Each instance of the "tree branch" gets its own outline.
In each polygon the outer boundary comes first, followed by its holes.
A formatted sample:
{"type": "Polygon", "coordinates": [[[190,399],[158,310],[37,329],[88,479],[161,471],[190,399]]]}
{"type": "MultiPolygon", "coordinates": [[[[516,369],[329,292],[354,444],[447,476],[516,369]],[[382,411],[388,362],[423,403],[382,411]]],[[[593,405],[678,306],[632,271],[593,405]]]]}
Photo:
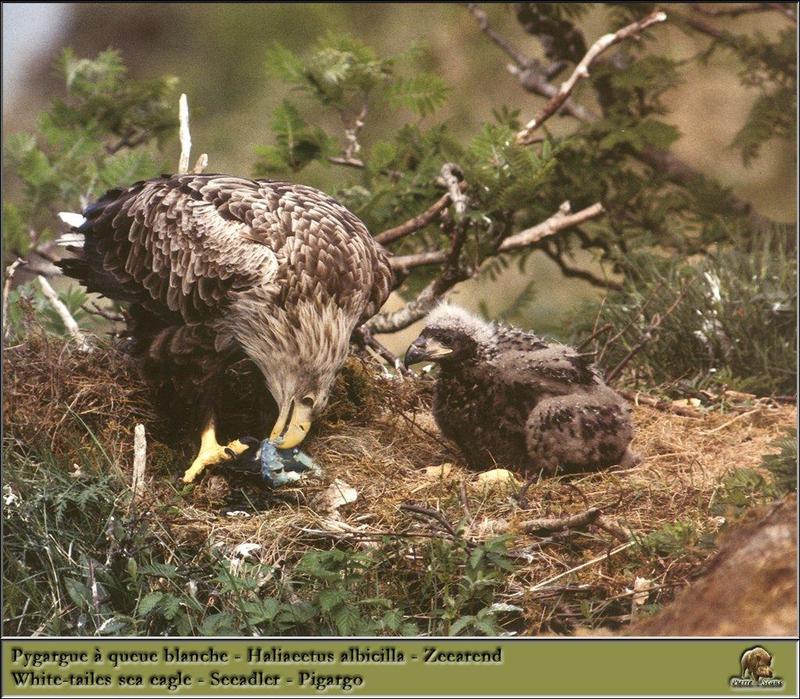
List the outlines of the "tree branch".
{"type": "Polygon", "coordinates": [[[455,216],[455,220],[459,221],[467,211],[468,203],[467,197],[461,187],[461,182],[459,178],[461,172],[459,167],[452,163],[445,163],[441,168],[441,178],[448,190],[449,195],[454,207],[455,216]]]}
{"type": "Polygon", "coordinates": [[[384,246],[421,229],[429,224],[445,210],[451,201],[451,194],[445,194],[427,209],[422,213],[395,227],[386,230],[374,236],[375,240],[384,246]]]}
{"type": "MultiPolygon", "coordinates": [[[[633,157],[667,177],[671,182],[691,188],[703,175],[669,151],[657,149],[651,146],[647,146],[640,151],[633,153],[633,157]]],[[[507,67],[510,73],[516,76],[522,88],[531,93],[551,100],[560,90],[548,80],[541,65],[536,61],[528,60],[524,69],[515,64],[507,67]]],[[[772,224],[772,220],[758,213],[750,203],[731,193],[728,200],[731,212],[736,215],[746,216],[755,228],[762,229],[772,224]]],[[[586,107],[569,98],[561,106],[560,113],[567,115],[586,123],[596,122],[600,117],[586,107]]]]}
{"type": "Polygon", "coordinates": [[[474,3],[467,3],[467,8],[476,20],[480,28],[488,38],[509,56],[513,60],[515,64],[521,68],[528,66],[531,60],[507,40],[490,27],[486,12],[474,3]]]}
{"type": "Polygon", "coordinates": [[[23,262],[23,258],[17,258],[6,268],[6,278],[3,286],[2,309],[3,339],[7,339],[8,323],[8,299],[10,292],[13,279],[17,269],[23,262]]]}
{"type": "Polygon", "coordinates": [[[178,169],[178,173],[189,173],[189,161],[192,143],[189,125],[189,113],[187,96],[184,92],[179,99],[179,122],[180,126],[179,133],[181,148],[178,169]]]}
{"type": "Polygon", "coordinates": [[[524,145],[530,143],[531,134],[538,128],[560,108],[569,97],[579,81],[589,76],[589,68],[600,55],[610,47],[630,37],[637,35],[652,25],[666,21],[667,15],[661,11],[654,11],[644,19],[632,23],[616,32],[604,35],[593,44],[567,80],[563,82],[556,93],[524,128],[517,133],[516,141],[524,145]]]}
{"type": "Polygon", "coordinates": [[[570,266],[564,261],[562,256],[545,246],[542,250],[559,268],[563,276],[570,278],[575,278],[580,279],[598,288],[608,289],[618,291],[622,289],[622,285],[612,280],[598,277],[587,270],[578,269],[570,266]]]}
{"type": "Polygon", "coordinates": [[[568,200],[561,204],[558,212],[542,222],[505,239],[498,248],[498,253],[532,246],[542,240],[555,234],[568,227],[579,224],[596,217],[605,212],[601,203],[596,203],[578,212],[571,214],[571,206],[568,200]]]}
{"type": "MultiPolygon", "coordinates": [[[[403,308],[395,312],[375,315],[366,325],[374,333],[391,333],[405,328],[424,317],[432,310],[446,292],[456,284],[471,276],[471,272],[458,265],[458,257],[466,235],[466,228],[456,223],[452,246],[449,252],[440,250],[389,258],[395,273],[407,273],[410,269],[422,266],[442,264],[444,268],[442,274],[427,285],[417,297],[403,308]]],[[[564,202],[556,213],[543,222],[506,239],[497,248],[498,253],[534,246],[542,240],[567,228],[604,213],[602,205],[597,203],[571,215],[569,202],[564,202]]]]}
{"type": "Polygon", "coordinates": [[[45,296],[61,319],[68,333],[76,342],[81,351],[91,352],[92,348],[91,344],[79,327],[66,305],[62,302],[57,293],[44,276],[38,276],[37,279],[45,296]]]}
{"type": "MultiPolygon", "coordinates": [[[[596,203],[574,214],[570,213],[570,202],[563,202],[558,212],[544,221],[505,239],[498,248],[498,252],[506,252],[523,248],[532,247],[542,240],[559,232],[564,229],[584,222],[600,215],[604,212],[602,204],[596,203]]],[[[447,257],[447,253],[443,251],[429,251],[420,253],[398,256],[390,258],[390,264],[397,273],[406,273],[413,268],[444,263],[447,257]]]]}

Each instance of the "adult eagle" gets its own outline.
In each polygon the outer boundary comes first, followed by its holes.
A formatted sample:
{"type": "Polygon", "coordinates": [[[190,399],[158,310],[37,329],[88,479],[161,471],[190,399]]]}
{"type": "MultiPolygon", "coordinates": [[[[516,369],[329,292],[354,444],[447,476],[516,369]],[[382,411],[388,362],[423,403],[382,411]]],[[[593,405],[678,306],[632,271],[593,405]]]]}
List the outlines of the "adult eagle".
{"type": "Polygon", "coordinates": [[[110,191],[84,211],[84,222],[69,235],[76,257],[60,262],[65,273],[81,281],[87,289],[129,304],[133,347],[164,371],[179,366],[200,384],[203,427],[199,454],[183,477],[189,483],[207,466],[224,461],[248,449],[240,439],[222,447],[217,441],[215,401],[225,369],[245,355],[259,368],[278,407],[278,417],[269,437],[288,449],[300,443],[326,404],[335,375],[347,357],[351,332],[379,310],[391,290],[392,272],[386,255],[359,219],[338,202],[314,188],[282,182],[249,179],[218,174],[189,174],[160,177],[110,191]]]}

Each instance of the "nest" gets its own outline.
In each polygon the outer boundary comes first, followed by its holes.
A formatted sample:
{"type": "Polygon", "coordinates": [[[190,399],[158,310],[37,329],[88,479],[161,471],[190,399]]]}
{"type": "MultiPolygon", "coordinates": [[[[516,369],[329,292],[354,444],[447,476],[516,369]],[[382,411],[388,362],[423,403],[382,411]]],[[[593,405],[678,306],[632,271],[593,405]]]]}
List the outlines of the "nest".
{"type": "Polygon", "coordinates": [[[281,569],[311,550],[338,547],[365,549],[389,538],[408,543],[407,564],[414,567],[413,542],[424,538],[461,539],[473,545],[500,535],[509,535],[509,551],[516,565],[495,598],[522,610],[512,626],[520,634],[571,633],[591,616],[593,625],[620,625],[630,620],[635,578],[649,580],[647,604],[664,604],[689,580],[714,549],[643,554],[641,543],[650,533],[683,523],[701,536],[714,534],[724,523],[713,506],[725,477],[734,469],[758,469],[771,444],[795,419],[795,407],[761,402],[740,411],[689,417],[647,406],[634,406],[635,437],[633,447],[643,458],[636,468],[532,480],[520,500],[521,483],[508,480],[487,484],[465,467],[455,447],[440,435],[429,412],[430,380],[391,378],[373,360],[350,358],[337,382],[326,414],[303,447],[324,470],[323,478],[270,492],[259,479],[220,467],[210,470],[196,486],[181,490],[177,484],[197,445],[172,441],[146,387],[128,358],[111,348],[99,348],[87,355],[73,350],[56,338],[38,335],[4,353],[6,433],[14,450],[50,448],[66,468],[101,445],[123,478],[131,479],[134,425],[143,422],[148,436],[147,509],[182,547],[216,545],[230,551],[245,542],[259,545],[258,561],[281,569]],[[530,524],[537,520],[575,516],[597,508],[601,516],[560,531],[545,531],[530,524]],[[332,505],[330,492],[347,488],[353,501],[332,505]]]}

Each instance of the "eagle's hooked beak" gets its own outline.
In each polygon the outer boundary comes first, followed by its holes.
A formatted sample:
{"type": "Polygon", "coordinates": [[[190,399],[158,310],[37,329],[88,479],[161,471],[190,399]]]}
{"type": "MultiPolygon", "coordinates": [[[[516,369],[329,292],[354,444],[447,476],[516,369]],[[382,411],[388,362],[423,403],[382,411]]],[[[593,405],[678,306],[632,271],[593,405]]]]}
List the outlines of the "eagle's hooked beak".
{"type": "Polygon", "coordinates": [[[309,432],[311,425],[312,406],[307,405],[300,401],[293,399],[281,406],[280,413],[270,436],[270,441],[275,443],[282,449],[290,449],[300,444],[309,432]]]}
{"type": "Polygon", "coordinates": [[[414,342],[408,349],[405,356],[404,363],[407,368],[410,365],[424,360],[441,358],[452,353],[453,350],[434,339],[420,336],[414,342]]]}

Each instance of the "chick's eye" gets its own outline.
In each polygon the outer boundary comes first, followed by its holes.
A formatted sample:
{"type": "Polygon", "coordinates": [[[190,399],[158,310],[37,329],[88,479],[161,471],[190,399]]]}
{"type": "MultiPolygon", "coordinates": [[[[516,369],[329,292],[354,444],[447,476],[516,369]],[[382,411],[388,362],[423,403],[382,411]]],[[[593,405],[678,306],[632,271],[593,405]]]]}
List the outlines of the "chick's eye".
{"type": "Polygon", "coordinates": [[[310,395],[306,395],[301,399],[301,403],[304,407],[311,408],[313,407],[315,402],[314,397],[310,395]]]}

